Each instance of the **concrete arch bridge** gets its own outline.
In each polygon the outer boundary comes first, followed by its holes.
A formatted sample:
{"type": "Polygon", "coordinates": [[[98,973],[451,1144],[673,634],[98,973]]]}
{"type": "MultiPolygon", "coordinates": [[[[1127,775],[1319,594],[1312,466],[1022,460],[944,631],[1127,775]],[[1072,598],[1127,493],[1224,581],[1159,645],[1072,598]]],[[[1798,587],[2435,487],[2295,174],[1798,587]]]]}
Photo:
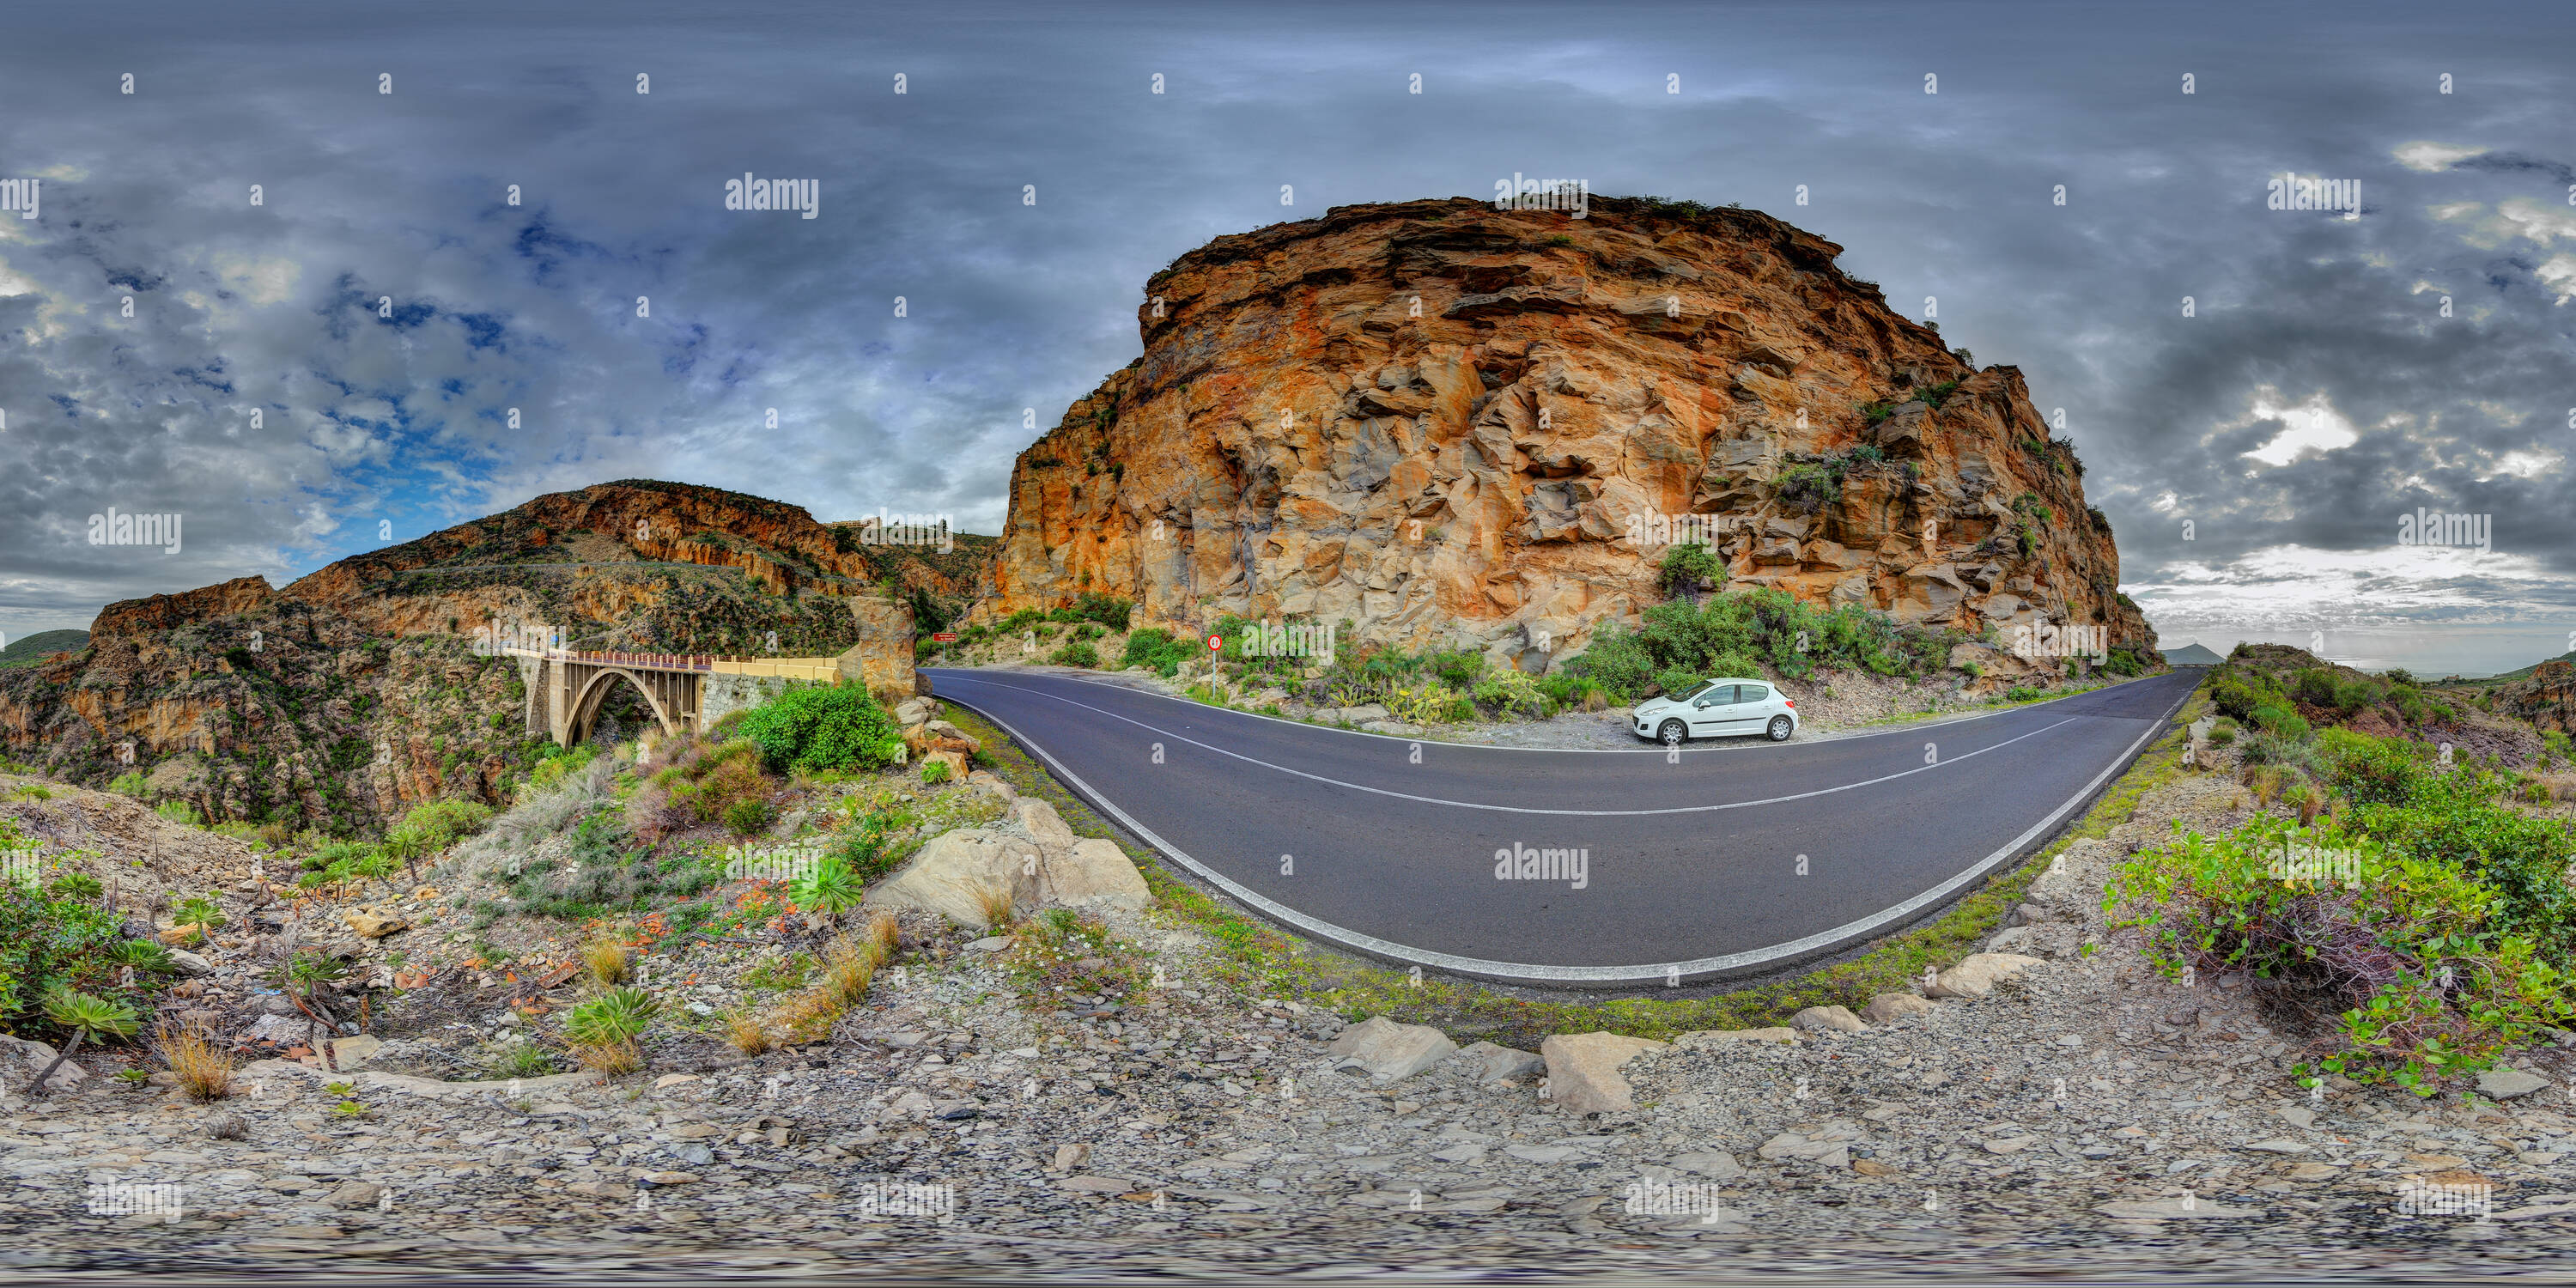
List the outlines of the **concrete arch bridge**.
{"type": "Polygon", "coordinates": [[[707,655],[509,649],[518,662],[526,691],[525,728],[529,734],[545,734],[564,747],[576,744],[592,733],[605,700],[622,684],[638,693],[666,734],[698,734],[732,711],[760,704],[782,692],[790,681],[833,683],[846,678],[864,680],[856,649],[839,657],[745,659],[707,655]]]}

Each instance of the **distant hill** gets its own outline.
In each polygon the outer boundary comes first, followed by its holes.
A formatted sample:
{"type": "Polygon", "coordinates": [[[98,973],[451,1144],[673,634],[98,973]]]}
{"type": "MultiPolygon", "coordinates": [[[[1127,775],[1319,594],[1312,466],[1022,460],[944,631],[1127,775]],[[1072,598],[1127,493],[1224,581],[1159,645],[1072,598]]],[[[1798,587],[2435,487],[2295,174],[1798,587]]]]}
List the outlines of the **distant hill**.
{"type": "Polygon", "coordinates": [[[34,634],[10,642],[5,649],[0,649],[0,667],[32,665],[55,653],[79,650],[88,643],[89,632],[81,630],[56,630],[34,634]]]}
{"type": "Polygon", "coordinates": [[[2576,663],[2576,650],[2554,658],[2515,670],[2491,677],[2492,681],[2504,682],[2529,678],[2542,666],[2552,661],[2576,663]]]}
{"type": "Polygon", "coordinates": [[[2162,650],[2168,666],[2217,665],[2224,660],[2222,656],[2196,643],[2176,649],[2162,650]]]}

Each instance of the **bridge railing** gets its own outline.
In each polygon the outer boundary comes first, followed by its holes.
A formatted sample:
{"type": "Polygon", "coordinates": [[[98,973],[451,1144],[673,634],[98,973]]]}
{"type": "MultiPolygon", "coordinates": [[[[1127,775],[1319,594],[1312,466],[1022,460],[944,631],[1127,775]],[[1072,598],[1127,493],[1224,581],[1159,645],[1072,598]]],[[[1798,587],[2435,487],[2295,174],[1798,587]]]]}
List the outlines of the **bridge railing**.
{"type": "Polygon", "coordinates": [[[806,658],[743,658],[730,656],[619,651],[541,650],[508,649],[511,655],[540,657],[548,660],[618,666],[647,670],[775,677],[832,682],[840,677],[839,660],[834,657],[806,658]]]}

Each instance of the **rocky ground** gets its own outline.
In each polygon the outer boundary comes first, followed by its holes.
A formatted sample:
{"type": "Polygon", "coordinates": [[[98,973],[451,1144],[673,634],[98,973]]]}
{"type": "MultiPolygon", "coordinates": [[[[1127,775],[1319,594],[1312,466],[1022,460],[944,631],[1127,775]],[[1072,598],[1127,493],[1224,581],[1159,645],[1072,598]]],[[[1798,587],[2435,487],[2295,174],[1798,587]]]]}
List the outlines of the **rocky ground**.
{"type": "MultiPolygon", "coordinates": [[[[1203,934],[1164,910],[1102,906],[1086,941],[1033,921],[1003,936],[910,912],[899,954],[825,1041],[747,1059],[703,1041],[660,1043],[641,1074],[453,1084],[377,1068],[427,1069],[409,1038],[325,1071],[282,1059],[247,1065],[236,1096],[211,1104],[106,1078],[112,1059],[56,1094],[29,1101],[23,1054],[0,1071],[0,1268],[489,1270],[592,1276],[606,1272],[1178,1275],[1587,1273],[1706,1277],[1877,1272],[2221,1277],[2381,1273],[2525,1276],[2576,1271],[2576,1051],[2530,1051],[2464,1094],[2430,1099],[2338,1082],[2308,1091],[2289,1074],[2310,1039],[2260,1008],[2240,979],[2163,980],[2099,920],[2098,893],[2111,864],[2183,821],[2206,829],[2241,820],[2253,805],[2227,773],[2202,773],[2151,791],[2130,823],[2069,850],[1982,954],[1857,1016],[1824,1007],[1776,1030],[1684,1034],[1671,1043],[1562,1033],[1523,1053],[1378,1019],[1355,1025],[1299,1000],[1226,986],[1203,934]]],[[[482,1039],[514,1024],[502,988],[467,992],[455,1042],[482,1039]]],[[[1007,786],[980,774],[974,788],[1014,804],[1007,786]]]]}

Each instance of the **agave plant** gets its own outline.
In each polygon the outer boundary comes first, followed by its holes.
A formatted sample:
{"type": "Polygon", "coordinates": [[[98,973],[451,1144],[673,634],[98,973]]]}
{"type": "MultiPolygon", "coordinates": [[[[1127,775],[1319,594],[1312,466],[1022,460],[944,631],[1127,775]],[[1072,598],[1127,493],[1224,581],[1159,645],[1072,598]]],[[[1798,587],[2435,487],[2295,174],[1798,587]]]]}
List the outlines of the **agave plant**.
{"type": "Polygon", "coordinates": [[[633,986],[607,989],[595,997],[577,1005],[568,1013],[565,1028],[566,1036],[577,1045],[606,1047],[631,1042],[642,1033],[659,1007],[649,993],[633,986]]]}
{"type": "Polygon", "coordinates": [[[202,939],[213,930],[226,924],[227,918],[213,901],[202,896],[192,896],[178,904],[173,916],[173,926],[192,932],[192,937],[202,939]]]}
{"type": "Polygon", "coordinates": [[[71,1030],[71,1037],[61,1052],[37,1075],[30,1095],[44,1095],[47,1080],[74,1055],[85,1040],[110,1036],[121,1038],[133,1036],[139,1026],[139,1018],[133,1007],[123,1002],[65,989],[48,995],[43,1003],[47,1017],[58,1026],[71,1030]]]}
{"type": "Polygon", "coordinates": [[[842,858],[835,855],[821,858],[792,885],[792,896],[798,906],[837,924],[843,915],[859,906],[864,892],[863,882],[842,858]]]}

